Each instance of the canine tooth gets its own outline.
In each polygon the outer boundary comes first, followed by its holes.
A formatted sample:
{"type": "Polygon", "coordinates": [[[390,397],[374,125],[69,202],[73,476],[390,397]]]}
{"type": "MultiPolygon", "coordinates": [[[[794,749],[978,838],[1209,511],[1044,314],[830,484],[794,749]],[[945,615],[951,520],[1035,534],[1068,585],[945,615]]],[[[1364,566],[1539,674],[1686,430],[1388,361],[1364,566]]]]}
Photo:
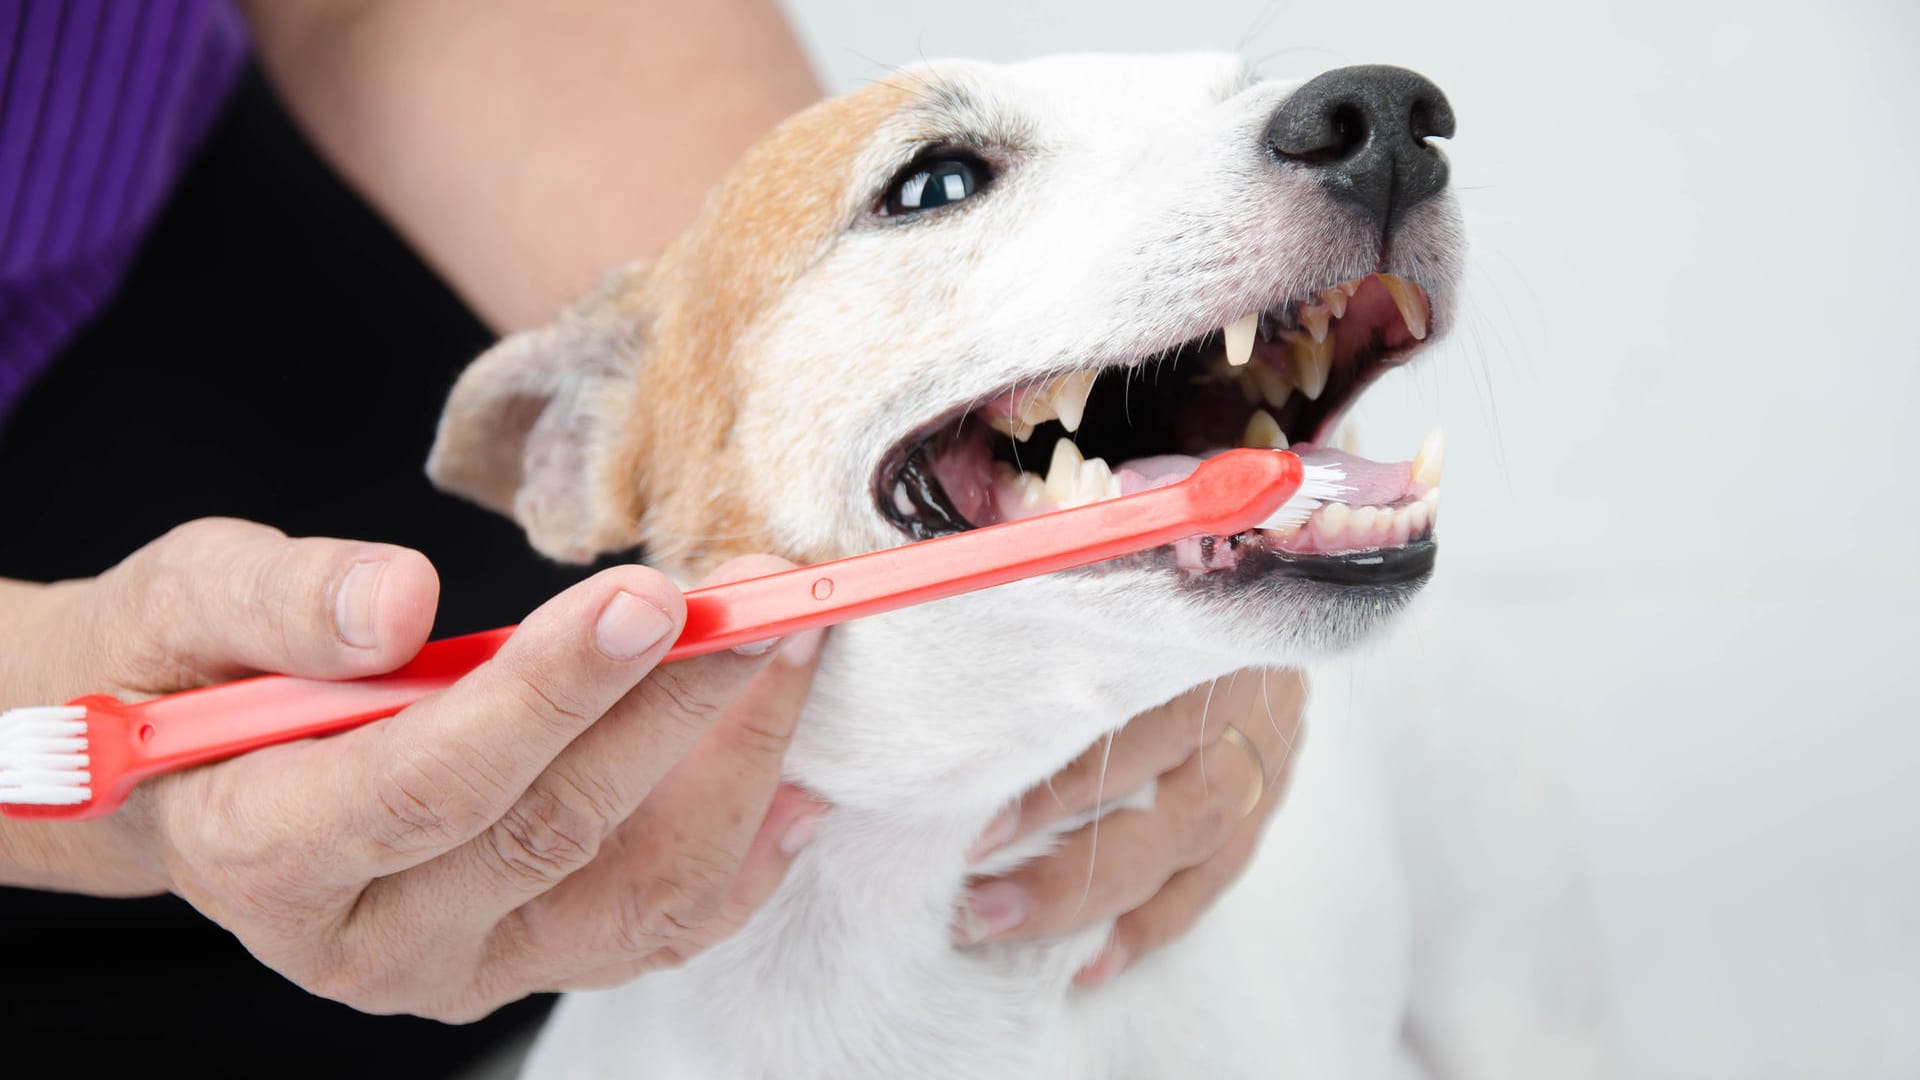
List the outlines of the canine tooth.
{"type": "Polygon", "coordinates": [[[1077,371],[1061,377],[1055,381],[1051,388],[1052,406],[1067,432],[1076,432],[1083,419],[1087,400],[1096,376],[1096,371],[1077,371]]]}
{"type": "Polygon", "coordinates": [[[1340,291],[1350,298],[1356,294],[1362,282],[1362,279],[1355,279],[1341,283],[1338,287],[1340,291]]]}
{"type": "Polygon", "coordinates": [[[1271,414],[1263,409],[1257,409],[1249,418],[1244,428],[1240,443],[1241,447],[1283,449],[1288,449],[1289,443],[1281,427],[1271,414]]]}
{"type": "Polygon", "coordinates": [[[1318,400],[1325,389],[1333,357],[1334,343],[1329,341],[1316,342],[1294,339],[1289,342],[1289,353],[1292,366],[1293,381],[1310,400],[1318,400]]]}
{"type": "Polygon", "coordinates": [[[1317,304],[1308,304],[1301,307],[1299,313],[1299,324],[1307,330],[1315,342],[1322,342],[1326,338],[1330,319],[1333,315],[1327,307],[1317,304]]]}
{"type": "Polygon", "coordinates": [[[1317,294],[1335,318],[1344,317],[1349,294],[1340,287],[1334,287],[1317,294]]]}
{"type": "Polygon", "coordinates": [[[1410,282],[1391,274],[1379,274],[1379,278],[1387,289],[1409,331],[1416,340],[1422,340],[1426,337],[1428,329],[1429,308],[1422,292],[1410,282]]]}
{"type": "Polygon", "coordinates": [[[1259,319],[1258,313],[1248,313],[1222,329],[1228,363],[1235,367],[1245,366],[1250,359],[1259,319]]]}
{"type": "Polygon", "coordinates": [[[1076,495],[1084,459],[1072,439],[1062,439],[1056,441],[1045,483],[1045,495],[1053,503],[1065,505],[1076,495]]]}
{"type": "Polygon", "coordinates": [[[1276,408],[1284,405],[1290,396],[1293,388],[1284,374],[1264,363],[1250,367],[1251,376],[1248,381],[1257,389],[1257,400],[1250,394],[1248,403],[1255,404],[1263,402],[1269,406],[1276,408]]]}
{"type": "Polygon", "coordinates": [[[1411,479],[1429,488],[1437,487],[1441,479],[1444,459],[1444,439],[1441,430],[1436,428],[1426,435],[1411,465],[1411,479]]]}

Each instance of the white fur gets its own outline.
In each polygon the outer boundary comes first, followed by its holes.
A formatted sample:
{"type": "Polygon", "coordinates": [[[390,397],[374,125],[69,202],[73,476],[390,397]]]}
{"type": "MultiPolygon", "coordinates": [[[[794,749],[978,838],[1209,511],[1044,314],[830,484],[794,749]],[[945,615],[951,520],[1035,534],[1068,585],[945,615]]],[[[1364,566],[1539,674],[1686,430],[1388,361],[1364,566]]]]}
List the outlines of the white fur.
{"type": "MultiPolygon", "coordinates": [[[[610,991],[568,995],[539,1041],[529,1069],[537,1077],[1380,1077],[1408,1075],[1424,1060],[1461,1061],[1472,1076],[1564,1077],[1551,1029],[1519,1060],[1503,1032],[1425,1033],[1419,1054],[1402,1041],[1414,1003],[1418,885],[1402,857],[1379,748],[1360,725],[1316,723],[1256,866],[1188,936],[1095,993],[1073,990],[1070,976],[1100,949],[1105,924],[1050,943],[955,949],[949,929],[970,872],[999,870],[1046,849],[1044,837],[977,869],[962,854],[996,812],[1129,718],[1196,685],[1248,666],[1304,663],[1365,636],[1396,605],[1283,582],[1248,596],[1188,590],[1165,568],[1058,575],[846,625],[832,633],[789,760],[790,777],[836,805],[778,893],[740,934],[687,964],[610,991]]],[[[1301,291],[1374,270],[1378,238],[1304,177],[1278,169],[1259,152],[1261,131],[1290,86],[1251,81],[1232,56],[1058,58],[1005,67],[943,61],[899,77],[946,89],[941,113],[903,115],[878,132],[846,183],[849,207],[867,201],[932,125],[993,134],[1004,175],[979,203],[938,223],[859,222],[843,233],[741,339],[752,375],[729,443],[751,461],[755,504],[790,550],[861,551],[902,541],[875,511],[872,484],[881,455],[923,423],[1015,381],[1156,352],[1301,291]]],[[[1450,321],[1463,243],[1451,194],[1406,216],[1389,267],[1429,287],[1437,332],[1450,321]]],[[[1445,769],[1448,743],[1425,745],[1445,769]]]]}

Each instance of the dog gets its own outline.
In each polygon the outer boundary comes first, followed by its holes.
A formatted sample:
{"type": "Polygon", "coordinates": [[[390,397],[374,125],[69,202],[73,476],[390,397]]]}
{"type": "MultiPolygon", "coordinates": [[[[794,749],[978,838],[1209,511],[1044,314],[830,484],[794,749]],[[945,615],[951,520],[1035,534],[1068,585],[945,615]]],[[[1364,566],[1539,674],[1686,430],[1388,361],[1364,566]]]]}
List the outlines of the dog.
{"type": "MultiPolygon", "coordinates": [[[[789,778],[835,805],[775,896],[737,935],[677,969],[562,1001],[527,1066],[538,1077],[1177,1077],[1572,1076],[1590,1074],[1594,1039],[1582,1010],[1552,1010],[1499,960],[1479,965],[1470,995],[1429,1011],[1417,957],[1454,954],[1419,940],[1421,889],[1396,851],[1385,781],[1356,732],[1322,727],[1254,868],[1189,934],[1096,992],[1074,990],[1071,977],[1102,948],[1108,925],[1041,942],[956,949],[949,928],[970,880],[1042,855],[1077,818],[970,868],[965,852],[1002,809],[1140,712],[1242,668],[1305,664],[1363,641],[1415,597],[1435,565],[1440,448],[1428,441],[1412,461],[1375,462],[1330,448],[1342,416],[1370,382],[1409,360],[1454,324],[1466,242],[1438,140],[1455,134],[1452,107],[1433,82],[1399,67],[1340,68],[1299,83],[1262,82],[1232,55],[1061,56],[1007,65],[927,62],[798,114],[756,145],[712,194],[691,229],[652,263],[626,266],[550,327],[511,336],[473,364],[452,391],[428,468],[437,485],[513,516],[543,554],[572,562],[634,548],[685,583],[733,555],[768,550],[803,563],[831,559],[1158,486],[1233,446],[1287,447],[1343,471],[1348,493],[1297,528],[1209,538],[842,625],[829,636],[788,760],[789,778]]],[[[1150,804],[1151,788],[1108,806],[1150,804]]]]}

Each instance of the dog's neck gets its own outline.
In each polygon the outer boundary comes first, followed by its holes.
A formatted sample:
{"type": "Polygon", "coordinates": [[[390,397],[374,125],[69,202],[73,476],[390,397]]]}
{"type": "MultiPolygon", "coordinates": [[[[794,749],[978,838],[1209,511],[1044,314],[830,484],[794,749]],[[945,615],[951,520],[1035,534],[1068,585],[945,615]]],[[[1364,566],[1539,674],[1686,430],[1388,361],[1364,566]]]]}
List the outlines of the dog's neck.
{"type": "Polygon", "coordinates": [[[880,811],[895,819],[983,825],[1001,808],[1128,719],[1200,683],[1259,660],[1253,652],[1221,641],[1195,609],[1142,593],[1135,575],[1112,575],[1107,594],[1090,598],[1085,584],[1042,578],[845,624],[831,633],[789,759],[789,777],[841,806],[880,811]]]}

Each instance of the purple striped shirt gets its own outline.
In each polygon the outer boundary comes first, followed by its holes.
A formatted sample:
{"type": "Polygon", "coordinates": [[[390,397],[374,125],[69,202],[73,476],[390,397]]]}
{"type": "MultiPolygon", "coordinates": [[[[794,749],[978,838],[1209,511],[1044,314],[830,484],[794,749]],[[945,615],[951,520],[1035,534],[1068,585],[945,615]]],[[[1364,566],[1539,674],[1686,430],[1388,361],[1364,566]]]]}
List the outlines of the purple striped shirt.
{"type": "Polygon", "coordinates": [[[210,127],[243,64],[247,49],[241,18],[224,0],[0,0],[0,424],[36,375],[110,298],[177,177],[210,127]]]}

